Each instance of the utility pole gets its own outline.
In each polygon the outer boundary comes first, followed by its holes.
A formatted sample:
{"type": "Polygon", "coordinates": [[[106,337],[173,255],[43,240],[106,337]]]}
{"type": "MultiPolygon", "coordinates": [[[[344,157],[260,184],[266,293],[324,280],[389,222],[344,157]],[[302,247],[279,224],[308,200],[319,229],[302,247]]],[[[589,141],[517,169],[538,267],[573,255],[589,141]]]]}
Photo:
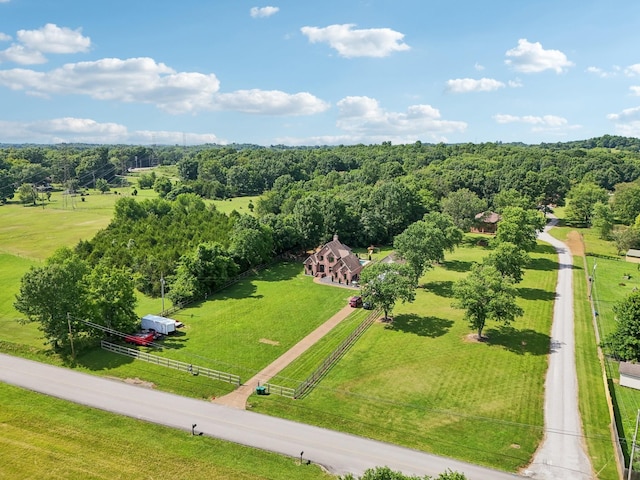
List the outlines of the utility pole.
{"type": "Polygon", "coordinates": [[[632,446],[631,452],[629,460],[628,475],[627,480],[631,480],[632,470],[633,461],[634,457],[636,442],[638,430],[638,426],[640,421],[640,408],[637,413],[635,429],[632,446]]]}
{"type": "Polygon", "coordinates": [[[162,273],[161,275],[161,280],[160,278],[161,288],[162,305],[162,309],[163,315],[165,310],[164,305],[164,293],[165,281],[162,273]]]}
{"type": "Polygon", "coordinates": [[[71,313],[67,312],[67,316],[69,335],[70,343],[72,355],[72,359],[75,360],[75,356],[73,340],[71,324],[70,318],[70,314],[71,313]]]}

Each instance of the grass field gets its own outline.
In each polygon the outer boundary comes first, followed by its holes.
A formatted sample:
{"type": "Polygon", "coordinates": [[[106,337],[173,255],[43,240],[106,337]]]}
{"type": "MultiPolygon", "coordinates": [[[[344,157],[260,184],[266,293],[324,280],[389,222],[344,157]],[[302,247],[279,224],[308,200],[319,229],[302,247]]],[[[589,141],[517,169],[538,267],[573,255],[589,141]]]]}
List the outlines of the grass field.
{"type": "MultiPolygon", "coordinates": [[[[448,257],[445,265],[427,273],[414,303],[396,306],[394,325],[374,324],[312,393],[302,400],[293,401],[276,397],[252,397],[250,401],[255,410],[333,428],[512,471],[527,464],[542,436],[543,416],[543,383],[546,369],[553,294],[556,277],[556,257],[549,246],[540,246],[519,290],[521,305],[527,313],[508,328],[492,323],[487,325],[488,342],[478,343],[467,337],[472,332],[462,318],[462,311],[451,308],[452,283],[466,274],[473,261],[479,261],[487,252],[478,248],[461,248],[448,257]]],[[[306,369],[295,363],[282,374],[290,378],[298,368],[303,373],[306,369]]]]}
{"type": "Polygon", "coordinates": [[[191,436],[189,432],[167,428],[81,406],[0,383],[0,478],[97,479],[200,479],[205,478],[239,480],[260,479],[334,479],[315,465],[301,465],[294,459],[206,437],[191,436]]]}
{"type": "MultiPolygon", "coordinates": [[[[166,337],[161,351],[147,350],[152,353],[188,363],[236,374],[246,380],[265,367],[344,306],[353,290],[315,284],[312,278],[303,275],[301,264],[283,262],[253,277],[248,278],[214,295],[206,302],[177,312],[172,316],[186,324],[177,334],[166,337]]],[[[200,380],[183,376],[146,364],[101,351],[92,351],[76,358],[78,366],[101,374],[124,378],[136,377],[153,383],[165,390],[202,397],[219,396],[231,390],[231,386],[220,382],[205,382],[194,391],[191,382],[200,380]]]]}

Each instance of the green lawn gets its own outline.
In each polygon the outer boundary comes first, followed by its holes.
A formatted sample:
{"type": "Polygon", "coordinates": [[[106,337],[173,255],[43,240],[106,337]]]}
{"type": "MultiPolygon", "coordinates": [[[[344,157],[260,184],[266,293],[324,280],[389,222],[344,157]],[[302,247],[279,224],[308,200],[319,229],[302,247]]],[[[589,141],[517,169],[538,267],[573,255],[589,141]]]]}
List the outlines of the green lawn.
{"type": "MultiPolygon", "coordinates": [[[[396,306],[394,326],[377,323],[372,326],[311,394],[301,400],[292,401],[274,396],[250,398],[255,410],[354,433],[502,469],[513,471],[527,464],[542,437],[544,381],[549,343],[549,334],[556,277],[557,258],[550,247],[540,245],[519,289],[519,302],[527,314],[508,328],[490,322],[485,331],[490,340],[480,344],[468,338],[471,330],[462,319],[463,312],[452,308],[452,283],[467,274],[472,261],[479,261],[487,253],[483,249],[465,247],[448,256],[446,264],[426,274],[414,303],[396,306]]],[[[282,375],[292,376],[297,368],[295,364],[282,375]]]]}
{"type": "Polygon", "coordinates": [[[241,214],[253,214],[249,207],[249,203],[252,203],[255,207],[260,196],[245,196],[243,197],[237,197],[229,199],[223,200],[213,200],[212,202],[216,207],[217,210],[223,213],[228,214],[235,210],[241,214]]]}
{"type": "Polygon", "coordinates": [[[0,478],[117,479],[144,478],[149,479],[199,479],[206,478],[238,480],[243,479],[334,479],[315,465],[301,465],[294,459],[206,437],[192,436],[190,432],[176,430],[81,406],[0,383],[0,478]]]}
{"type": "MultiPolygon", "coordinates": [[[[312,278],[302,274],[302,266],[296,263],[282,262],[256,276],[248,278],[214,295],[206,302],[179,311],[172,317],[183,322],[185,326],[162,342],[165,348],[148,352],[193,364],[239,375],[244,382],[273,361],[344,306],[354,291],[314,283],[312,278]]],[[[134,361],[100,351],[94,351],[78,357],[78,366],[103,374],[124,378],[135,376],[178,393],[203,397],[218,396],[230,391],[231,385],[207,381],[195,391],[189,392],[191,382],[199,380],[164,369],[153,368],[148,364],[134,361]],[[171,384],[172,377],[176,377],[176,384],[171,384]]]]}

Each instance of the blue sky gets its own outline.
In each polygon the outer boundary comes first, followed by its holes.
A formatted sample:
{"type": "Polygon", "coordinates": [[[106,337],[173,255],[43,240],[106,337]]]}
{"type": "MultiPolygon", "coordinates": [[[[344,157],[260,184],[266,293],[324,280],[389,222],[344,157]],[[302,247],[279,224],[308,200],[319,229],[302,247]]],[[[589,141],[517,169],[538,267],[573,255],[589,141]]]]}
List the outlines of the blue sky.
{"type": "Polygon", "coordinates": [[[473,0],[291,0],[263,3],[241,0],[155,0],[151,3],[138,0],[0,0],[0,143],[48,143],[70,142],[152,144],[249,143],[264,145],[309,145],[434,142],[555,142],[589,138],[607,134],[640,137],[640,3],[636,0],[526,0],[473,0]]]}

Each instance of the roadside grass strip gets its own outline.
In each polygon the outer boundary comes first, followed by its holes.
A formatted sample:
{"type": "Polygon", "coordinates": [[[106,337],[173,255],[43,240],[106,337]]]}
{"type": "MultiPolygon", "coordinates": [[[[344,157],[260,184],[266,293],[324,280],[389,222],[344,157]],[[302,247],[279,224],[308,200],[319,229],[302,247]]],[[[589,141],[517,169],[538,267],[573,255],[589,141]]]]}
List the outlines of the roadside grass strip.
{"type": "Polygon", "coordinates": [[[335,478],[314,465],[302,465],[295,459],[203,436],[192,436],[187,425],[185,431],[164,427],[82,406],[0,383],[0,477],[4,478],[95,479],[168,478],[182,480],[213,478],[234,480],[265,479],[283,480],[292,478],[321,479],[335,478]]]}

